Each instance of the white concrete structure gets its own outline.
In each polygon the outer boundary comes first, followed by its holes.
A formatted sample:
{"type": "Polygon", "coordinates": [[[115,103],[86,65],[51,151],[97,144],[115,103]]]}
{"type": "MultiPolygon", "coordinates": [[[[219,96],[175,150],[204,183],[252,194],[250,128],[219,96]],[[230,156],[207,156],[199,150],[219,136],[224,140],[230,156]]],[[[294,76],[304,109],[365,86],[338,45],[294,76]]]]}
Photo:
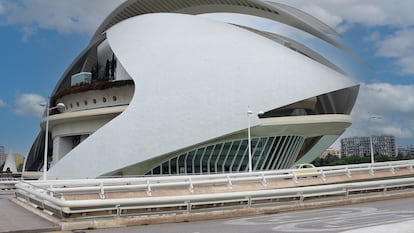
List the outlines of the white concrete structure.
{"type": "MultiPolygon", "coordinates": [[[[247,150],[247,105],[254,112],[264,111],[264,115],[253,115],[250,120],[252,137],[252,160],[253,170],[270,170],[290,167],[296,162],[310,162],[335,141],[351,123],[350,113],[357,95],[359,86],[338,67],[315,52],[291,39],[245,27],[219,22],[194,15],[201,13],[226,12],[242,13],[270,18],[303,30],[343,49],[325,33],[332,32],[326,25],[304,13],[284,5],[258,1],[156,1],[131,0],[124,3],[109,16],[98,29],[90,44],[66,71],[53,92],[52,101],[62,102],[68,107],[65,112],[49,116],[53,146],[51,150],[52,164],[47,177],[67,178],[72,177],[95,177],[107,175],[176,174],[197,174],[247,171],[248,167],[247,150]],[[92,72],[92,85],[70,89],[68,81],[72,75],[81,72],[92,72]],[[108,77],[110,81],[101,81],[101,75],[108,77]]],[[[32,165],[36,164],[37,145],[42,141],[40,136],[31,149],[32,165]]]]}
{"type": "Polygon", "coordinates": [[[17,168],[14,156],[12,152],[10,152],[7,156],[7,158],[3,167],[3,172],[10,172],[15,173],[17,172],[17,168]]]}

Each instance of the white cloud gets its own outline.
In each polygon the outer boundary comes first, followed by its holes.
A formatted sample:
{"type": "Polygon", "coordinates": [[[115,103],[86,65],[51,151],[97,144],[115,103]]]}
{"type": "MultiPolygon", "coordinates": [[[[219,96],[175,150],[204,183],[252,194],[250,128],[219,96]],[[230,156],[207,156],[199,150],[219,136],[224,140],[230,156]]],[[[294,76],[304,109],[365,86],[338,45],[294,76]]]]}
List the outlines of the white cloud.
{"type": "Polygon", "coordinates": [[[406,56],[403,57],[399,59],[398,58],[397,65],[401,68],[400,72],[403,74],[414,74],[414,65],[413,67],[414,61],[414,52],[413,50],[413,54],[406,56]]]}
{"type": "Polygon", "coordinates": [[[2,107],[6,105],[6,104],[1,98],[0,100],[0,107],[2,107]]]}
{"type": "Polygon", "coordinates": [[[333,14],[327,10],[317,5],[314,4],[303,7],[302,10],[304,11],[315,17],[325,23],[331,27],[339,31],[337,32],[342,32],[342,28],[340,28],[340,26],[343,22],[344,20],[340,16],[333,14]]]}
{"type": "Polygon", "coordinates": [[[329,25],[333,26],[338,25],[334,23],[341,20],[353,24],[357,23],[367,26],[389,26],[401,28],[412,25],[414,25],[414,14],[412,14],[412,9],[414,9],[414,1],[410,0],[399,0],[398,2],[387,0],[339,0],[335,1],[329,0],[314,0],[310,1],[296,0],[274,0],[272,1],[282,2],[286,4],[294,6],[320,19],[329,25]],[[320,8],[324,10],[314,10],[320,8]],[[325,17],[326,15],[330,15],[330,17],[325,17]]]}
{"type": "Polygon", "coordinates": [[[385,114],[391,112],[397,114],[414,113],[414,85],[394,85],[387,83],[376,83],[372,84],[362,84],[359,98],[363,108],[368,108],[372,112],[380,114],[385,114]]]}
{"type": "MultiPolygon", "coordinates": [[[[328,0],[314,0],[310,1],[296,0],[272,0],[294,6],[314,16],[340,32],[344,32],[356,24],[364,25],[368,27],[377,26],[386,26],[393,30],[400,30],[395,34],[378,42],[376,56],[394,58],[401,74],[414,74],[414,69],[411,65],[414,58],[405,54],[414,54],[412,49],[404,50],[403,45],[398,49],[398,43],[393,42],[413,37],[411,31],[405,28],[414,25],[414,15],[412,11],[414,7],[414,0],[399,0],[397,5],[394,1],[386,0],[340,0],[336,1],[328,0]],[[397,50],[391,50],[395,46],[397,50]]],[[[20,26],[23,35],[22,40],[26,42],[40,30],[44,29],[57,31],[62,34],[81,33],[91,34],[109,13],[125,0],[87,0],[37,0],[25,1],[21,0],[11,1],[0,0],[0,13],[4,15],[0,19],[0,23],[6,23],[20,26]]],[[[245,25],[253,26],[260,29],[275,32],[287,36],[294,34],[300,37],[304,36],[291,28],[263,20],[258,20],[253,17],[245,18],[236,15],[226,17],[245,25]]],[[[384,36],[377,31],[368,37],[360,38],[368,42],[374,42],[384,36]]]]}
{"type": "Polygon", "coordinates": [[[363,37],[363,40],[366,42],[375,42],[380,40],[381,39],[381,35],[379,31],[375,31],[363,37]]]}
{"type": "Polygon", "coordinates": [[[412,64],[414,64],[414,45],[413,41],[414,35],[414,29],[403,29],[395,32],[394,34],[390,35],[383,39],[378,40],[376,44],[376,55],[381,57],[392,58],[396,59],[396,63],[399,69],[399,72],[403,74],[414,74],[414,68],[412,64]]]}
{"type": "MultiPolygon", "coordinates": [[[[414,114],[414,85],[394,85],[386,83],[376,83],[372,84],[362,84],[356,104],[352,113],[353,122],[352,126],[348,128],[341,138],[355,136],[384,135],[392,135],[399,139],[412,139],[414,136],[414,121],[412,117],[414,114]],[[376,118],[369,118],[373,116],[376,118]]],[[[334,145],[337,149],[339,146],[339,139],[334,145]]]]}
{"type": "Polygon", "coordinates": [[[28,26],[24,26],[21,30],[23,34],[22,39],[23,42],[28,42],[32,35],[34,35],[36,32],[37,31],[36,28],[28,26]]]}
{"type": "Polygon", "coordinates": [[[314,0],[310,1],[296,0],[276,0],[294,6],[314,16],[332,27],[341,33],[358,24],[366,27],[368,32],[375,27],[381,27],[387,30],[377,30],[369,35],[361,36],[363,41],[375,44],[376,57],[391,58],[395,62],[396,66],[394,71],[403,75],[410,75],[414,74],[414,68],[412,65],[414,61],[414,43],[411,42],[414,37],[414,15],[411,10],[414,9],[414,1],[410,0],[399,0],[398,2],[387,0],[340,0],[336,1],[328,0],[314,0]]]}
{"type": "Polygon", "coordinates": [[[64,0],[66,1],[46,0],[16,1],[4,1],[0,0],[0,14],[3,10],[3,24],[19,25],[22,29],[24,39],[28,39],[35,32],[40,29],[54,30],[62,34],[81,33],[85,33],[89,34],[93,33],[101,21],[108,15],[110,11],[116,8],[116,7],[125,0],[90,0],[86,1],[82,0],[64,0]]]}
{"type": "Polygon", "coordinates": [[[5,12],[5,8],[2,3],[1,1],[0,4],[0,15],[1,15],[5,12]]]}
{"type": "Polygon", "coordinates": [[[400,30],[384,39],[379,41],[377,44],[378,49],[377,50],[378,55],[385,57],[398,57],[410,54],[412,54],[414,50],[414,44],[412,40],[414,37],[414,29],[402,29],[404,30],[400,30]]]}
{"type": "Polygon", "coordinates": [[[394,124],[392,125],[379,125],[378,127],[378,131],[381,133],[385,135],[393,135],[399,138],[412,138],[414,135],[411,129],[403,127],[399,124],[394,124]]]}
{"type": "Polygon", "coordinates": [[[15,114],[23,116],[35,116],[37,117],[42,115],[44,111],[45,107],[39,105],[46,102],[45,98],[39,95],[31,93],[27,93],[29,94],[22,94],[16,99],[15,104],[16,104],[14,112],[15,114]]]}

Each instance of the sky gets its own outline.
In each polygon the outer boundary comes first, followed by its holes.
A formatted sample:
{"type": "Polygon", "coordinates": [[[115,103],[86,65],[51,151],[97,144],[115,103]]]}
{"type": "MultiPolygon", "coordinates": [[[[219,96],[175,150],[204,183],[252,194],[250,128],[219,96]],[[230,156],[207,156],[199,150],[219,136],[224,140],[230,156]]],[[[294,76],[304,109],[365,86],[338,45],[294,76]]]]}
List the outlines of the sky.
{"type": "MultiPolygon", "coordinates": [[[[395,135],[397,145],[414,145],[414,13],[414,1],[408,0],[272,0],[293,6],[318,18],[336,30],[340,35],[337,39],[346,47],[364,61],[359,62],[349,55],[341,52],[329,45],[304,33],[268,20],[238,15],[218,14],[205,16],[219,20],[233,22],[292,37],[318,51],[344,68],[360,86],[360,92],[352,114],[353,123],[341,137],[379,135],[395,135]]],[[[4,146],[7,152],[11,151],[26,155],[40,129],[40,118],[45,108],[38,104],[45,103],[63,72],[87,45],[93,33],[104,18],[125,0],[0,0],[0,42],[1,46],[0,67],[1,72],[0,97],[0,145],[4,146]]],[[[332,146],[339,148],[339,140],[332,146]]]]}

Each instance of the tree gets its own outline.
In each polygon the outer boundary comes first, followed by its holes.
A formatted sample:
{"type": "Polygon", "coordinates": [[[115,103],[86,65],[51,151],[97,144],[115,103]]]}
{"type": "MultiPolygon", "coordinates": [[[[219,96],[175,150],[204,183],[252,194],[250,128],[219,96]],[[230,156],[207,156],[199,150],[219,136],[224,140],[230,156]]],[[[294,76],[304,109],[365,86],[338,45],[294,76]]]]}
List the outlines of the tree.
{"type": "Polygon", "coordinates": [[[110,75],[112,80],[116,79],[115,78],[114,75],[115,75],[116,65],[116,59],[114,55],[114,52],[112,55],[112,58],[110,66],[110,75]]]}
{"type": "Polygon", "coordinates": [[[96,64],[92,67],[91,76],[91,82],[95,82],[99,80],[100,78],[99,79],[99,74],[101,67],[101,66],[97,61],[96,64]]]}
{"type": "MultiPolygon", "coordinates": [[[[329,166],[342,165],[353,164],[368,163],[372,162],[370,156],[351,155],[341,158],[331,155],[327,155],[324,159],[320,158],[315,159],[312,163],[316,166],[329,166]]],[[[411,159],[408,157],[392,157],[385,155],[377,155],[379,154],[375,155],[375,162],[382,162],[400,160],[407,159],[411,159]]]]}
{"type": "Polygon", "coordinates": [[[19,166],[17,167],[17,171],[20,172],[22,172],[23,168],[23,163],[19,164],[19,166]]]}
{"type": "Polygon", "coordinates": [[[323,165],[323,161],[324,159],[319,157],[315,159],[312,163],[313,164],[317,167],[319,167],[323,165]]]}
{"type": "Polygon", "coordinates": [[[345,157],[345,160],[347,164],[357,164],[365,162],[367,157],[362,157],[358,155],[353,155],[345,157]]]}
{"type": "Polygon", "coordinates": [[[110,74],[110,63],[108,58],[106,61],[106,62],[104,70],[104,80],[109,80],[110,74]]]}

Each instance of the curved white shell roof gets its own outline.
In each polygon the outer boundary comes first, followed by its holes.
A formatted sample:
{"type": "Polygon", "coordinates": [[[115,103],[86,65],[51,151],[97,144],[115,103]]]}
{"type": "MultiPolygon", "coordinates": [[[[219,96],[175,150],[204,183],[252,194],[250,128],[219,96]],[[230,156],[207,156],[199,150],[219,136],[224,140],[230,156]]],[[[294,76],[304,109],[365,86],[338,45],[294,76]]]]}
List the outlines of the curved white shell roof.
{"type": "MultiPolygon", "coordinates": [[[[239,27],[191,15],[164,13],[158,13],[138,16],[123,21],[110,28],[107,32],[108,43],[122,65],[135,82],[135,93],[130,105],[123,113],[90,136],[50,169],[49,176],[66,176],[95,177],[167,153],[192,145],[242,130],[246,128],[246,113],[248,104],[253,111],[267,111],[302,100],[356,85],[353,81],[339,73],[290,49],[252,32],[239,27]]],[[[252,118],[252,126],[259,123],[258,118],[252,118]]]]}
{"type": "Polygon", "coordinates": [[[341,45],[327,35],[328,34],[338,35],[335,31],[323,22],[312,16],[295,8],[274,1],[254,0],[190,0],[128,0],[122,4],[109,15],[97,29],[91,41],[91,43],[97,39],[103,33],[109,28],[125,19],[139,15],[161,12],[166,12],[192,14],[215,13],[238,13],[256,16],[278,21],[304,31],[317,37],[339,48],[344,49],[341,45]]]}
{"type": "Polygon", "coordinates": [[[126,19],[140,15],[163,12],[181,13],[194,15],[206,13],[238,13],[266,18],[286,24],[308,33],[327,42],[349,54],[361,62],[361,59],[341,45],[333,38],[329,34],[334,35],[338,35],[334,30],[324,23],[316,18],[306,13],[292,7],[272,1],[254,0],[159,0],[127,0],[112,12],[107,17],[101,24],[96,31],[93,36],[88,47],[75,60],[64,73],[62,77],[57,84],[53,92],[56,93],[64,82],[72,73],[81,72],[80,68],[84,69],[84,66],[89,64],[84,59],[94,60],[95,56],[93,48],[103,40],[105,39],[107,29],[116,24],[126,19]]]}

